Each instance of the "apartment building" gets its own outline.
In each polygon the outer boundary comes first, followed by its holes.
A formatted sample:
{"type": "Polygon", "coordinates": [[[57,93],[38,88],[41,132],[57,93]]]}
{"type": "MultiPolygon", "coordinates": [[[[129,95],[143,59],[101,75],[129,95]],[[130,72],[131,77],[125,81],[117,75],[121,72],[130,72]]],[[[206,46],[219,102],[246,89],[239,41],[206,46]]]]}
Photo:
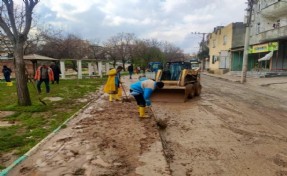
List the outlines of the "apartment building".
{"type": "MultiPolygon", "coordinates": [[[[221,26],[215,27],[213,32],[209,34],[207,38],[208,42],[209,52],[209,70],[214,73],[217,74],[222,74],[230,70],[233,61],[232,60],[232,54],[233,48],[240,48],[241,51],[243,51],[244,41],[245,29],[245,25],[241,22],[235,22],[237,23],[232,23],[226,26],[221,26]]],[[[237,53],[237,50],[233,51],[237,53]]]]}
{"type": "Polygon", "coordinates": [[[287,0],[258,0],[258,2],[254,5],[251,23],[250,40],[250,46],[248,58],[249,58],[248,66],[250,70],[258,65],[263,68],[267,71],[278,71],[287,70],[287,7],[287,0]],[[266,59],[263,61],[258,60],[264,57],[264,55],[266,59]],[[266,57],[267,54],[272,57],[266,57]]]}
{"type": "Polygon", "coordinates": [[[0,35],[0,59],[7,59],[13,57],[13,53],[12,55],[13,49],[13,45],[12,45],[10,40],[8,39],[9,38],[3,35],[0,35]]]}

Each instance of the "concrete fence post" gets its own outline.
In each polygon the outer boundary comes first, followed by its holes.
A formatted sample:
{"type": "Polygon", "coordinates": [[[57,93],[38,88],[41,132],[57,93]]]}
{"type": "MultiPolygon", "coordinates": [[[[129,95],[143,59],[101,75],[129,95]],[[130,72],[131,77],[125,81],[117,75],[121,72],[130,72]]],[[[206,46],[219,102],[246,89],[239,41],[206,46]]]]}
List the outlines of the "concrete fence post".
{"type": "Polygon", "coordinates": [[[67,78],[65,76],[65,61],[60,61],[60,66],[61,74],[61,78],[63,79],[67,78]]]}

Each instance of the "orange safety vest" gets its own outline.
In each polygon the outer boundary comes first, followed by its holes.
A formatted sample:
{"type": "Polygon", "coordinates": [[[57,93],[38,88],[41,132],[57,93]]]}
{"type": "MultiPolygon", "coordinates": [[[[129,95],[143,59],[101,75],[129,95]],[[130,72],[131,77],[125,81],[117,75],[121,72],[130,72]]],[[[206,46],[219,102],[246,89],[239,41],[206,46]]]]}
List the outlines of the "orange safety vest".
{"type": "MultiPolygon", "coordinates": [[[[36,80],[40,80],[41,76],[41,70],[42,66],[39,66],[36,71],[34,79],[36,80]]],[[[46,67],[48,68],[48,73],[49,81],[53,81],[54,79],[54,75],[52,69],[50,67],[46,67]]]]}

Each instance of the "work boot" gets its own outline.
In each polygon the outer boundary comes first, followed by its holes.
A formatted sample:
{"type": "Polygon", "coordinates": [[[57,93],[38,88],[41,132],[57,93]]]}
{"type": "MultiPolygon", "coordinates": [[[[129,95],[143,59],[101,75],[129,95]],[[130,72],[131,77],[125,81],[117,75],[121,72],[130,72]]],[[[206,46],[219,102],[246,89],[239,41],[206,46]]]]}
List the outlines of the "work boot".
{"type": "Polygon", "coordinates": [[[117,101],[121,101],[121,99],[118,94],[115,94],[115,100],[117,101]]]}
{"type": "Polygon", "coordinates": [[[112,102],[113,100],[114,95],[113,94],[109,94],[109,101],[112,102]]]}
{"type": "Polygon", "coordinates": [[[145,107],[139,107],[140,118],[149,118],[150,116],[145,114],[145,107]]]}

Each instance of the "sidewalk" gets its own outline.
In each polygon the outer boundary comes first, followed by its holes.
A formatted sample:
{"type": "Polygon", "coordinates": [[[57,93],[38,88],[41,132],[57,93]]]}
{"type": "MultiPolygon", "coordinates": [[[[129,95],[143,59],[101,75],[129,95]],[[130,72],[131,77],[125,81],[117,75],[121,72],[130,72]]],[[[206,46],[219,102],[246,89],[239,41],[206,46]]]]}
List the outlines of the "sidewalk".
{"type": "MultiPolygon", "coordinates": [[[[287,92],[287,77],[278,77],[264,78],[252,77],[250,76],[246,78],[246,85],[258,87],[268,87],[272,89],[280,91],[287,92]]],[[[241,79],[241,75],[237,75],[225,74],[221,75],[215,74],[211,74],[207,72],[202,72],[203,75],[205,75],[218,78],[221,79],[227,80],[228,81],[240,83],[241,79]]]]}

